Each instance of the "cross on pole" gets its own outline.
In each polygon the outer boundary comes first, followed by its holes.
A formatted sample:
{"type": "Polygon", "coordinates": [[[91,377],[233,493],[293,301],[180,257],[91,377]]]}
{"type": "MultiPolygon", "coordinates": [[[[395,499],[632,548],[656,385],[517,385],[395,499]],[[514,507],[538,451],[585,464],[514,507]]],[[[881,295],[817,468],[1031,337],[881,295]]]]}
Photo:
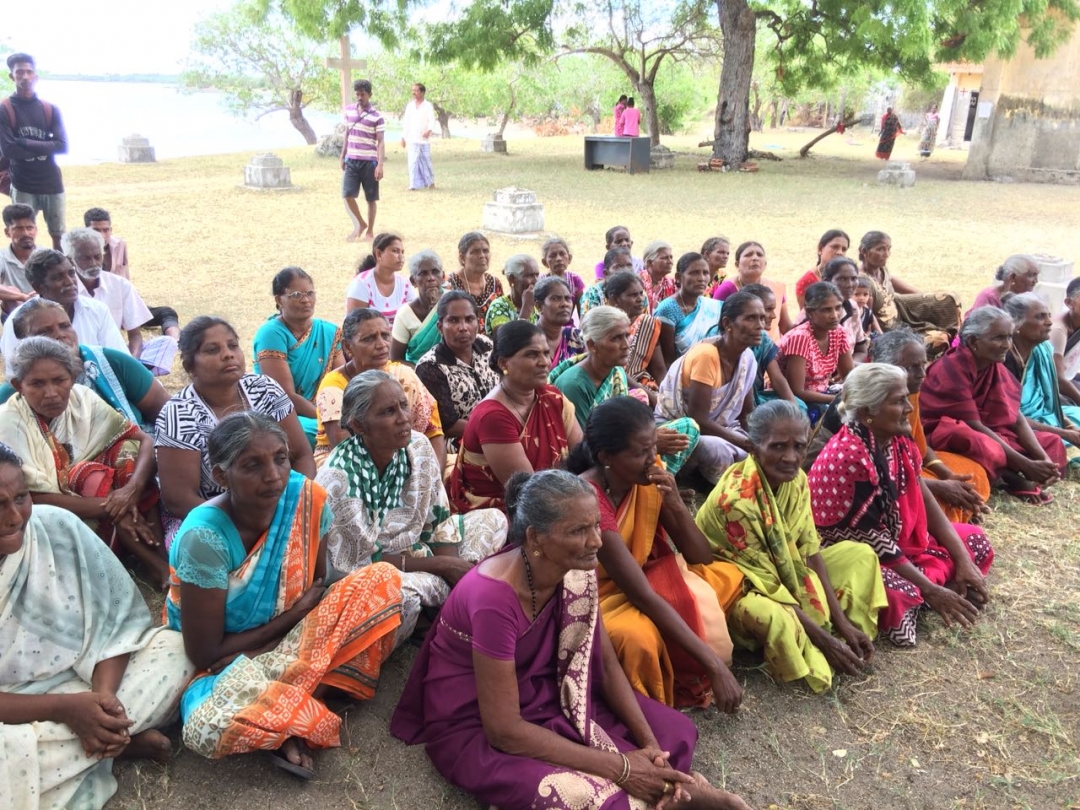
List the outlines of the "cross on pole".
{"type": "Polygon", "coordinates": [[[354,96],[352,85],[352,73],[354,69],[362,70],[366,69],[366,60],[360,59],[355,61],[351,59],[349,35],[347,34],[340,37],[340,58],[326,58],[325,63],[326,67],[339,70],[341,75],[341,86],[342,107],[346,106],[353,102],[354,96]]]}

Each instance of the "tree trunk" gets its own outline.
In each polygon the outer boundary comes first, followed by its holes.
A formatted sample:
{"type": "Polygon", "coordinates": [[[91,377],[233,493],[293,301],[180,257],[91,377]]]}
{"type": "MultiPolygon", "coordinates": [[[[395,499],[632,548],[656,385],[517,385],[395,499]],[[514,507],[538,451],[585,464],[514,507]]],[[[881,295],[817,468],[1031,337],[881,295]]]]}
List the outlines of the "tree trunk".
{"type": "Polygon", "coordinates": [[[449,127],[449,121],[451,117],[451,113],[440,105],[433,102],[432,105],[437,117],[441,132],[441,138],[446,139],[452,138],[449,127]]]}
{"type": "Polygon", "coordinates": [[[516,93],[516,81],[520,77],[516,76],[509,83],[510,96],[508,105],[504,113],[498,130],[497,137],[501,139],[504,137],[504,132],[516,103],[517,98],[516,93]]]}
{"type": "Polygon", "coordinates": [[[743,163],[747,157],[750,128],[749,97],[753,69],[756,31],[756,19],[746,0],[717,0],[724,47],[714,131],[713,156],[731,164],[743,163]]]}
{"type": "Polygon", "coordinates": [[[660,127],[654,85],[646,79],[644,79],[635,84],[635,90],[640,97],[636,104],[641,110],[644,121],[652,146],[657,146],[660,142],[660,127]]]}
{"type": "Polygon", "coordinates": [[[311,126],[304,116],[302,102],[303,94],[301,89],[295,89],[290,92],[289,118],[291,123],[294,127],[304,138],[308,145],[312,145],[316,144],[317,140],[316,134],[311,126]]]}
{"type": "Polygon", "coordinates": [[[751,114],[751,126],[754,131],[763,132],[763,121],[761,115],[762,100],[760,94],[759,87],[757,82],[753,82],[751,88],[753,95],[754,102],[751,114]]]}
{"type": "Polygon", "coordinates": [[[799,154],[800,158],[805,158],[812,147],[825,138],[837,131],[838,126],[833,126],[815,137],[801,148],[799,154]]]}
{"type": "Polygon", "coordinates": [[[770,103],[770,129],[776,129],[778,125],[778,120],[779,100],[774,96],[770,103]]]}

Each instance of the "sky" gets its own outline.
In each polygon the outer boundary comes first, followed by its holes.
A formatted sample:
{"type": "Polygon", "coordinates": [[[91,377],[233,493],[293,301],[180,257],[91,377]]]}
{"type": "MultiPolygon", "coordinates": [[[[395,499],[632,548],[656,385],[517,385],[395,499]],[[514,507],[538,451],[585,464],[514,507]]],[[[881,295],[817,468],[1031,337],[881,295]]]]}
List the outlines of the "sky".
{"type": "Polygon", "coordinates": [[[229,7],[233,0],[185,0],[170,2],[163,0],[114,0],[100,4],[88,3],[83,0],[51,0],[46,4],[27,6],[29,14],[5,14],[0,39],[9,49],[32,54],[40,71],[66,74],[149,73],[175,74],[179,72],[188,52],[194,24],[209,14],[229,7]]]}

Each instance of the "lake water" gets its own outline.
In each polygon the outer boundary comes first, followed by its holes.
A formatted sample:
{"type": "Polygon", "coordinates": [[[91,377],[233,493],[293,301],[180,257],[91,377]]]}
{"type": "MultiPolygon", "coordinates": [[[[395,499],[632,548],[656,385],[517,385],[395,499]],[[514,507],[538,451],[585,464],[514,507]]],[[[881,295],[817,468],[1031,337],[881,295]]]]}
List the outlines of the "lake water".
{"type": "MultiPolygon", "coordinates": [[[[57,159],[63,165],[115,162],[122,137],[136,133],[149,139],[158,159],[270,149],[304,145],[303,137],[290,125],[287,112],[275,112],[257,121],[233,115],[225,106],[223,94],[213,92],[182,93],[176,85],[140,83],[67,81],[41,78],[37,87],[39,97],[54,104],[61,110],[69,141],[69,152],[57,159]]],[[[331,131],[341,117],[331,113],[304,111],[317,136],[331,131]]]]}

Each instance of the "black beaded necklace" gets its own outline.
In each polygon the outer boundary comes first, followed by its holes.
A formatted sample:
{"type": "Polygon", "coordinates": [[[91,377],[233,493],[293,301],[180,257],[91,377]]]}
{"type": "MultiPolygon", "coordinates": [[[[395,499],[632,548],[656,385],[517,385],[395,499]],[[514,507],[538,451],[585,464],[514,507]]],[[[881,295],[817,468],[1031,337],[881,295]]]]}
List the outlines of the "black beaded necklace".
{"type": "Polygon", "coordinates": [[[527,581],[529,587],[531,598],[531,615],[532,621],[535,621],[537,616],[536,601],[536,594],[531,567],[524,544],[522,545],[520,551],[524,564],[527,581]]]}

